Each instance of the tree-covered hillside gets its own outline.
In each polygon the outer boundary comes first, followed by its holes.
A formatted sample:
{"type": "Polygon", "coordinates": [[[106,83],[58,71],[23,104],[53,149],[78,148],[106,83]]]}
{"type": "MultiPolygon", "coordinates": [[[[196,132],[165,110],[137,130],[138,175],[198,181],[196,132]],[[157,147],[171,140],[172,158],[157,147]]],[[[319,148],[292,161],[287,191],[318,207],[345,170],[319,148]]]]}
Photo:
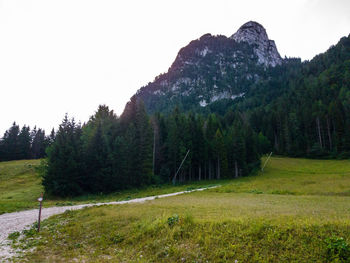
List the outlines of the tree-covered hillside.
{"type": "Polygon", "coordinates": [[[232,106],[230,110],[246,115],[252,128],[257,132],[261,132],[269,139],[275,152],[293,156],[328,157],[349,157],[350,151],[350,36],[341,39],[337,45],[333,46],[326,52],[317,56],[309,62],[299,63],[295,60],[290,60],[282,66],[271,69],[270,80],[259,82],[244,99],[232,106]]]}

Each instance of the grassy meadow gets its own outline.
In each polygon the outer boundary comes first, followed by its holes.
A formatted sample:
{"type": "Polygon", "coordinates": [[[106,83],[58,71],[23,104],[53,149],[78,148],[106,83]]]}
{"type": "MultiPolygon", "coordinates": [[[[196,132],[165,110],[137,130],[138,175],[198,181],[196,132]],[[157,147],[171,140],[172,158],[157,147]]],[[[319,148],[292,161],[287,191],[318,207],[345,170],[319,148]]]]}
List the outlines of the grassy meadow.
{"type": "Polygon", "coordinates": [[[14,246],[27,249],[37,248],[19,257],[14,261],[25,262],[350,262],[350,160],[311,160],[273,157],[263,172],[253,176],[228,181],[218,188],[150,201],[142,204],[133,204],[87,208],[82,210],[67,212],[44,221],[42,233],[38,234],[33,230],[25,231],[23,236],[15,233],[11,236],[14,246]]]}
{"type": "Polygon", "coordinates": [[[7,212],[17,211],[37,207],[36,199],[39,197],[41,192],[42,192],[41,179],[36,169],[40,165],[40,160],[23,160],[19,161],[0,162],[0,214],[7,212]]]}

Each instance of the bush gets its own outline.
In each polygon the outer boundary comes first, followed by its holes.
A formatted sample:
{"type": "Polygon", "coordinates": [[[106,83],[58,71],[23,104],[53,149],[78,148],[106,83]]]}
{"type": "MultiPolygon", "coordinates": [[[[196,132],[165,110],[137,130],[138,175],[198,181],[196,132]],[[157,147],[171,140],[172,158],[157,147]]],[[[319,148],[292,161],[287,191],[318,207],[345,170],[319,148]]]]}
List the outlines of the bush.
{"type": "Polygon", "coordinates": [[[327,260],[331,262],[335,261],[336,262],[349,262],[350,260],[350,247],[345,240],[341,237],[333,237],[326,239],[327,249],[327,260]]]}
{"type": "Polygon", "coordinates": [[[175,224],[179,222],[179,216],[176,214],[172,215],[174,216],[169,217],[167,221],[169,226],[171,227],[175,225],[175,224]]]}

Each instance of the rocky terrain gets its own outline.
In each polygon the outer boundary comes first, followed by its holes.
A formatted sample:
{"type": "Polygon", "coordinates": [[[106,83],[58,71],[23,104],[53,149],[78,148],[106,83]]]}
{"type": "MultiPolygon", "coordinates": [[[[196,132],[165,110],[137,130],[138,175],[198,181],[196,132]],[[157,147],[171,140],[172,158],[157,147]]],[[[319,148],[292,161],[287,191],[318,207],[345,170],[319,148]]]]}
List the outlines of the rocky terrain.
{"type": "Polygon", "coordinates": [[[245,42],[249,44],[254,46],[254,51],[258,58],[258,62],[267,66],[274,66],[282,64],[282,58],[278,52],[274,41],[269,39],[267,35],[266,31],[264,27],[258,23],[253,21],[250,21],[245,24],[241,26],[237,32],[230,37],[237,42],[245,42]]]}
{"type": "Polygon", "coordinates": [[[237,32],[230,37],[220,35],[214,36],[210,34],[206,34],[198,39],[192,41],[185,47],[180,50],[175,60],[169,69],[167,73],[157,76],[154,81],[143,87],[135,94],[136,98],[144,101],[147,111],[150,113],[158,111],[167,112],[171,111],[176,105],[186,110],[202,108],[215,102],[223,100],[235,100],[243,97],[257,81],[267,78],[266,71],[269,67],[275,67],[282,64],[283,61],[277,50],[274,40],[270,40],[263,26],[256,22],[250,21],[239,28],[237,32]]]}

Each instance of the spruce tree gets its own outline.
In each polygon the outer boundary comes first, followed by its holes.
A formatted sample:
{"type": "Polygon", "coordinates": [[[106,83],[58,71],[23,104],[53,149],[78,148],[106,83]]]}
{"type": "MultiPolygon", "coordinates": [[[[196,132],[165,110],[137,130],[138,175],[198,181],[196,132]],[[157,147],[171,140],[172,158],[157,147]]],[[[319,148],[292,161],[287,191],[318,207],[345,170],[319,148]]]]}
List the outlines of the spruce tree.
{"type": "Polygon", "coordinates": [[[46,165],[43,177],[43,184],[46,192],[54,195],[63,196],[73,196],[81,194],[84,192],[84,182],[86,179],[86,170],[84,164],[84,157],[82,153],[82,142],[81,138],[82,134],[81,126],[75,123],[74,119],[69,120],[66,114],[57,132],[55,141],[48,149],[47,165],[46,165]]]}
{"type": "Polygon", "coordinates": [[[18,159],[30,159],[31,155],[31,145],[30,128],[24,125],[21,130],[21,131],[18,136],[18,142],[19,152],[18,159]]]}

